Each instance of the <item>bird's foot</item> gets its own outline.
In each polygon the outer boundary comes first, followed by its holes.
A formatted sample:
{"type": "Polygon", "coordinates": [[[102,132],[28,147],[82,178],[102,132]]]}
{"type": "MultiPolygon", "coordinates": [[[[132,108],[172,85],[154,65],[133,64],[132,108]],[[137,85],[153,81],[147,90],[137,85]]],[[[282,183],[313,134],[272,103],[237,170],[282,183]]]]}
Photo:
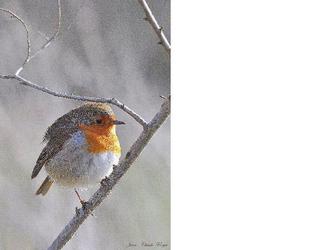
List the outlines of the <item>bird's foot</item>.
{"type": "Polygon", "coordinates": [[[80,214],[80,209],[77,207],[75,207],[75,211],[77,216],[81,215],[80,214]]]}
{"type": "Polygon", "coordinates": [[[83,200],[81,201],[80,202],[82,206],[83,210],[85,210],[89,207],[88,206],[90,203],[86,201],[83,200]]]}
{"type": "Polygon", "coordinates": [[[107,186],[108,182],[110,179],[108,176],[104,176],[106,177],[102,179],[100,183],[102,186],[107,186]]]}

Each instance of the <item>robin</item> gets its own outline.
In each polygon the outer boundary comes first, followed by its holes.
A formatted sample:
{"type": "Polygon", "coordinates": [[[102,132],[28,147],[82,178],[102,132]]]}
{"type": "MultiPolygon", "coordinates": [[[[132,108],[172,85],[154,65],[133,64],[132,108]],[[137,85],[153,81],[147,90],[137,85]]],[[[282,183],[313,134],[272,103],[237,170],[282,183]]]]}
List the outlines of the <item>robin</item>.
{"type": "MultiPolygon", "coordinates": [[[[48,175],[37,191],[36,195],[40,194],[45,195],[48,191],[54,182],[63,186],[72,187],[86,187],[98,183],[105,177],[112,173],[113,165],[117,165],[121,154],[121,147],[116,132],[116,125],[126,124],[124,122],[116,120],[115,116],[110,106],[106,104],[94,103],[89,103],[72,110],[55,121],[47,130],[43,141],[47,143],[38,158],[35,166],[32,172],[32,179],[36,177],[44,165],[48,175]]],[[[75,189],[80,201],[82,200],[75,189]]]]}

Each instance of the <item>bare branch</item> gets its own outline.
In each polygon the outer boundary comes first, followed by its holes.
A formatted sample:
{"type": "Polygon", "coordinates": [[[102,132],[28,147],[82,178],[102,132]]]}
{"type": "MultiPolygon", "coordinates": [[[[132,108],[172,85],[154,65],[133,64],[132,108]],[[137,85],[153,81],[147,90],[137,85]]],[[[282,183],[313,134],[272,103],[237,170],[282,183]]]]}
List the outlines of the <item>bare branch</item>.
{"type": "Polygon", "coordinates": [[[27,54],[25,59],[21,67],[21,68],[29,61],[31,50],[31,46],[30,37],[27,25],[25,23],[22,18],[21,18],[16,14],[10,10],[4,9],[5,8],[0,8],[0,12],[1,11],[8,13],[17,20],[23,25],[26,32],[27,51],[27,54]]]}
{"type": "Polygon", "coordinates": [[[163,123],[166,120],[170,113],[170,97],[163,102],[160,110],[149,123],[146,128],[140,135],[127,153],[125,158],[120,162],[118,166],[115,166],[113,171],[111,175],[103,180],[100,187],[93,195],[85,205],[79,209],[76,210],[75,214],[69,223],[67,224],[48,249],[51,250],[61,249],[72,237],[79,227],[87,218],[97,206],[101,204],[103,201],[110,193],[119,180],[133,164],[157,130],[163,123]]]}
{"type": "Polygon", "coordinates": [[[163,45],[163,46],[168,53],[170,54],[171,48],[171,46],[165,35],[163,31],[163,28],[159,25],[147,3],[145,0],[138,0],[138,1],[143,8],[144,11],[146,15],[145,20],[146,20],[150,23],[153,28],[155,32],[159,38],[160,39],[159,44],[163,45]]]}
{"type": "MultiPolygon", "coordinates": [[[[50,45],[53,40],[57,37],[60,32],[61,24],[61,18],[62,14],[61,9],[61,0],[57,0],[58,12],[58,18],[57,27],[55,32],[46,42],[43,46],[36,51],[33,55],[29,56],[21,67],[16,71],[15,75],[18,76],[19,74],[23,69],[26,63],[28,62],[36,56],[42,51],[50,45]]],[[[29,33],[27,29],[27,37],[29,33]]],[[[29,52],[30,54],[30,51],[29,52]]]]}
{"type": "MultiPolygon", "coordinates": [[[[24,25],[27,35],[28,50],[26,59],[21,67],[16,71],[15,75],[0,75],[1,79],[9,80],[11,79],[17,81],[19,84],[24,85],[48,94],[57,97],[75,100],[84,101],[108,103],[112,104],[118,107],[134,118],[139,123],[144,127],[143,131],[131,147],[119,165],[114,167],[112,174],[108,177],[102,180],[100,187],[87,202],[79,209],[77,209],[75,215],[53,242],[49,249],[60,249],[69,241],[80,226],[98,205],[100,205],[103,201],[110,193],[113,188],[119,180],[133,164],[155,133],[167,118],[170,113],[170,97],[161,97],[165,100],[159,111],[149,123],[148,123],[140,116],[115,98],[108,98],[81,96],[57,92],[30,81],[19,75],[25,64],[43,50],[48,47],[53,40],[57,37],[60,31],[61,23],[61,0],[58,0],[58,24],[56,32],[54,34],[34,55],[30,56],[30,43],[29,32],[23,20],[11,11],[4,9],[0,9],[1,10],[12,15],[24,25]]],[[[139,0],[146,14],[146,20],[150,22],[160,40],[160,45],[161,43],[170,55],[171,47],[162,29],[157,22],[145,0],[139,0]]]]}
{"type": "Polygon", "coordinates": [[[59,35],[61,26],[61,19],[62,15],[61,6],[61,0],[57,0],[58,10],[58,18],[57,27],[55,33],[47,40],[45,44],[30,57],[28,61],[29,61],[37,55],[43,50],[48,47],[55,38],[59,35]]]}
{"type": "Polygon", "coordinates": [[[0,8],[0,12],[1,11],[8,13],[13,17],[19,21],[24,27],[26,32],[27,52],[27,54],[25,60],[21,66],[16,72],[15,75],[18,76],[19,74],[23,69],[26,64],[27,63],[33,58],[50,45],[53,40],[57,37],[60,31],[61,25],[61,0],[57,0],[58,10],[58,17],[57,28],[55,32],[52,36],[52,37],[47,40],[45,44],[32,55],[31,54],[31,44],[29,31],[26,24],[25,23],[22,18],[21,18],[16,14],[10,10],[2,8],[0,8]]]}
{"type": "Polygon", "coordinates": [[[39,54],[42,50],[48,47],[51,43],[58,35],[60,31],[61,25],[61,0],[57,0],[58,8],[58,23],[56,31],[51,38],[49,38],[43,46],[36,52],[31,56],[30,54],[31,46],[28,29],[25,23],[21,18],[11,11],[6,9],[0,8],[0,10],[8,13],[15,17],[19,21],[22,23],[25,28],[27,35],[27,41],[28,47],[27,52],[27,56],[22,66],[16,71],[15,75],[0,75],[0,79],[13,79],[18,81],[18,83],[35,89],[54,96],[63,98],[76,100],[83,101],[97,102],[104,103],[109,103],[114,105],[118,107],[124,111],[136,120],[140,124],[145,128],[147,126],[147,122],[140,116],[121,102],[114,98],[102,98],[96,97],[80,96],[76,95],[57,92],[32,82],[26,79],[19,75],[19,74],[23,69],[26,63],[30,61],[34,57],[39,54]]]}
{"type": "Polygon", "coordinates": [[[26,79],[20,76],[16,75],[0,75],[1,80],[2,79],[12,79],[18,81],[18,83],[35,89],[56,97],[81,101],[97,102],[102,103],[107,103],[112,104],[118,107],[124,111],[137,121],[140,124],[145,128],[147,125],[147,123],[143,118],[128,107],[119,101],[115,98],[108,98],[96,97],[82,96],[57,92],[48,88],[41,86],[26,79]]]}

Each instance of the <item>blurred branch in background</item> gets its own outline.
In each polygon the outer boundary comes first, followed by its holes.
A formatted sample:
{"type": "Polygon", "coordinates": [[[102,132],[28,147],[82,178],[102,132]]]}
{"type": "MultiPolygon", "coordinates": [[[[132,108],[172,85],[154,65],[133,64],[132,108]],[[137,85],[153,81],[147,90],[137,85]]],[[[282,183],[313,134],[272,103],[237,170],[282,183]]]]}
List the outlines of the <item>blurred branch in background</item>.
{"type": "MultiPolygon", "coordinates": [[[[81,96],[57,92],[32,82],[19,75],[26,63],[50,45],[53,40],[57,37],[60,31],[61,23],[61,0],[57,0],[58,8],[58,23],[57,28],[53,36],[39,49],[31,56],[31,44],[29,35],[29,31],[26,24],[21,18],[11,11],[6,9],[0,8],[1,11],[11,14],[15,18],[24,26],[27,34],[26,38],[27,42],[27,55],[25,60],[21,67],[12,75],[4,75],[0,74],[1,79],[10,80],[8,79],[16,80],[19,84],[27,86],[48,94],[54,96],[69,99],[84,101],[108,103],[115,105],[134,118],[137,122],[143,126],[143,131],[132,145],[124,158],[114,169],[110,176],[102,180],[100,187],[86,203],[79,209],[77,209],[75,215],[53,242],[49,249],[60,249],[69,241],[80,226],[96,207],[102,203],[104,199],[108,196],[113,188],[138,157],[155,133],[167,118],[170,113],[170,96],[165,99],[161,107],[159,112],[155,114],[154,118],[148,123],[139,115],[119,101],[114,98],[108,98],[81,96]]],[[[138,0],[143,8],[146,15],[145,20],[149,21],[156,33],[160,39],[159,45],[161,43],[166,50],[170,55],[171,48],[169,43],[163,32],[162,27],[158,24],[145,0],[138,0]]]]}

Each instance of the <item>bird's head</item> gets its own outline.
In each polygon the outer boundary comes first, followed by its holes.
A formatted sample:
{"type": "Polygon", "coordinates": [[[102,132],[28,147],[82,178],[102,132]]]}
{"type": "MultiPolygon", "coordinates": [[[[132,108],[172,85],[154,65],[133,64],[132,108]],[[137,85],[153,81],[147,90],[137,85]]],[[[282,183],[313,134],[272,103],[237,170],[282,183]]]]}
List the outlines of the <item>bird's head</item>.
{"type": "Polygon", "coordinates": [[[125,124],[124,122],[117,120],[110,106],[106,104],[89,103],[82,106],[76,110],[76,114],[74,116],[77,120],[76,122],[79,128],[83,131],[87,133],[93,133],[101,135],[111,133],[115,133],[115,129],[116,125],[121,125],[125,124]]]}

